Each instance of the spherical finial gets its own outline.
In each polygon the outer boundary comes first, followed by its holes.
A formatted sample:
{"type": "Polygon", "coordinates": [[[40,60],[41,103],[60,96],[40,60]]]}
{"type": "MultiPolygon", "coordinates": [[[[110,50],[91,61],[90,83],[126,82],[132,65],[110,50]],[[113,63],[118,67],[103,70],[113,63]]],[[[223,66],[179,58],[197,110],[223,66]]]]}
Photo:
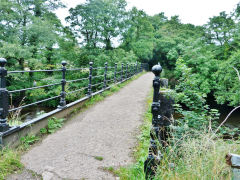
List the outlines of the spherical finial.
{"type": "Polygon", "coordinates": [[[89,65],[92,66],[93,64],[93,62],[89,62],[89,65]]]}
{"type": "Polygon", "coordinates": [[[159,76],[162,71],[162,68],[160,64],[156,65],[152,67],[152,72],[156,75],[154,76],[159,76]]]}
{"type": "Polygon", "coordinates": [[[62,65],[65,66],[67,65],[67,62],[66,61],[62,61],[62,65]]]}
{"type": "Polygon", "coordinates": [[[105,64],[106,65],[108,65],[107,61],[105,64]]]}
{"type": "Polygon", "coordinates": [[[3,67],[4,67],[7,62],[8,61],[4,58],[0,58],[0,66],[3,67]]]}

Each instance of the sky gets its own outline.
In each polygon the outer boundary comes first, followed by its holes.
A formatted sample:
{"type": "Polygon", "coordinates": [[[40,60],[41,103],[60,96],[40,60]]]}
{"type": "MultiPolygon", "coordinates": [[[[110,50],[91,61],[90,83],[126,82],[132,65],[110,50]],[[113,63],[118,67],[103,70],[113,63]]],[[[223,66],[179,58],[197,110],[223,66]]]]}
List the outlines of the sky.
{"type": "MultiPolygon", "coordinates": [[[[134,5],[138,9],[144,10],[148,15],[152,15],[157,14],[163,11],[168,18],[175,15],[179,15],[181,22],[186,23],[190,23],[196,25],[202,25],[207,23],[210,17],[217,16],[220,12],[225,11],[228,13],[232,11],[236,6],[236,5],[240,0],[126,0],[128,4],[127,9],[131,9],[134,5]]],[[[58,9],[56,12],[58,16],[62,21],[65,26],[66,24],[64,19],[69,15],[68,9],[74,7],[79,4],[87,1],[84,0],[62,0],[68,7],[63,9],[58,9]]]]}

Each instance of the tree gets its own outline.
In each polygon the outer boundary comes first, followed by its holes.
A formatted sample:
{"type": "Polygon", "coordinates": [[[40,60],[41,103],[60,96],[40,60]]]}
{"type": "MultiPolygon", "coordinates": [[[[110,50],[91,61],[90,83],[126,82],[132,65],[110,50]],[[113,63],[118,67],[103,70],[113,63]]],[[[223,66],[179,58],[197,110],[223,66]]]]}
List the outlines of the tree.
{"type": "Polygon", "coordinates": [[[218,50],[218,57],[216,58],[223,59],[227,59],[225,58],[229,57],[230,53],[229,49],[231,48],[231,43],[233,38],[234,28],[235,30],[235,25],[234,21],[231,16],[230,16],[225,12],[221,12],[219,16],[215,16],[212,18],[210,18],[210,20],[206,26],[205,25],[206,31],[206,36],[207,42],[214,43],[218,46],[220,47],[216,49],[218,50]]]}
{"type": "Polygon", "coordinates": [[[111,42],[112,44],[112,39],[117,37],[121,35],[124,29],[126,14],[126,0],[87,0],[86,3],[76,6],[76,8],[72,8],[69,10],[70,14],[66,19],[71,25],[72,30],[74,31],[77,37],[83,40],[83,44],[85,44],[87,48],[95,48],[103,43],[106,49],[111,49],[112,47],[111,42]]]}
{"type": "Polygon", "coordinates": [[[153,56],[154,42],[154,33],[153,35],[154,29],[149,18],[145,12],[141,10],[137,10],[135,7],[129,12],[128,17],[127,26],[126,30],[123,35],[123,42],[121,46],[126,50],[128,51],[132,50],[136,54],[140,61],[144,62],[148,62],[152,57],[153,56]]]}
{"type": "Polygon", "coordinates": [[[9,64],[18,62],[19,66],[19,69],[24,69],[26,58],[28,61],[28,65],[32,64],[30,61],[39,58],[38,55],[46,49],[51,49],[54,44],[56,43],[58,34],[56,33],[60,31],[61,24],[57,17],[51,11],[59,7],[63,6],[58,0],[54,1],[50,0],[25,0],[21,1],[17,0],[12,0],[8,1],[4,0],[0,2],[0,10],[2,15],[0,19],[0,28],[1,34],[4,34],[4,36],[0,36],[0,51],[1,55],[5,57],[9,60],[9,64]]]}

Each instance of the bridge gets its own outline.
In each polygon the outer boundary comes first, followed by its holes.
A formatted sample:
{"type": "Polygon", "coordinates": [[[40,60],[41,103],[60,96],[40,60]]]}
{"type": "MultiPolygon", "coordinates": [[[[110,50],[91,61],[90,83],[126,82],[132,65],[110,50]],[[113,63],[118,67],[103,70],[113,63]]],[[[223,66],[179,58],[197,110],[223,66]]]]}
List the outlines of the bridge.
{"type": "Polygon", "coordinates": [[[49,135],[25,154],[21,160],[26,169],[21,174],[17,174],[9,177],[9,179],[39,179],[40,176],[33,176],[34,173],[40,175],[45,179],[114,179],[114,176],[106,170],[107,168],[124,166],[130,164],[133,160],[130,154],[136,145],[135,135],[142,122],[144,112],[146,112],[146,100],[151,90],[151,86],[153,77],[153,73],[140,74],[138,78],[130,82],[129,80],[147,68],[146,64],[125,64],[110,66],[106,63],[104,67],[94,67],[94,64],[90,62],[88,68],[67,68],[67,63],[62,61],[62,68],[53,70],[7,71],[5,67],[6,63],[6,59],[0,58],[1,90],[1,105],[2,112],[0,117],[1,141],[2,146],[10,146],[14,147],[18,146],[20,142],[20,138],[30,134],[37,134],[43,128],[47,126],[48,119],[52,117],[64,117],[68,116],[81,107],[83,103],[106,91],[109,91],[117,85],[129,81],[129,83],[117,92],[84,111],[71,116],[61,129],[55,133],[49,135]],[[49,73],[60,72],[62,77],[60,83],[42,85],[30,87],[24,89],[8,90],[7,86],[8,75],[28,73],[49,73]],[[10,126],[7,120],[9,113],[20,110],[27,107],[38,105],[55,99],[59,99],[59,106],[54,110],[22,124],[17,126],[10,126]],[[46,88],[61,85],[61,94],[35,102],[17,107],[9,107],[9,94],[17,93],[25,91],[31,91],[38,89],[46,88]],[[67,83],[76,83],[80,81],[87,81],[87,86],[72,90],[66,89],[67,83]],[[66,73],[75,71],[84,75],[78,79],[67,79],[66,73]],[[82,92],[76,101],[68,103],[67,95],[82,92]]]}

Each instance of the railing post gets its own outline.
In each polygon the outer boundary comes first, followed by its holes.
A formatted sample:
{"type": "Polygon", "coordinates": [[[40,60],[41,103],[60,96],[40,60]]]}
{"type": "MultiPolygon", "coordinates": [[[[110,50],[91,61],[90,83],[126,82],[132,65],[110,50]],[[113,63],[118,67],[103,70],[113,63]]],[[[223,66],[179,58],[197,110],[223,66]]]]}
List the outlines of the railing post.
{"type": "Polygon", "coordinates": [[[7,70],[5,68],[6,63],[7,63],[6,59],[2,58],[0,58],[0,132],[4,132],[10,129],[9,125],[7,123],[7,119],[9,107],[9,94],[6,88],[6,82],[7,70]]]}
{"type": "Polygon", "coordinates": [[[89,78],[88,91],[88,96],[91,96],[92,92],[92,74],[93,66],[93,62],[89,62],[89,78]]]}
{"type": "Polygon", "coordinates": [[[107,86],[107,73],[108,67],[108,63],[106,61],[105,65],[104,78],[104,90],[107,86]]]}
{"type": "Polygon", "coordinates": [[[66,61],[62,61],[62,82],[61,80],[62,88],[60,100],[60,103],[58,107],[59,108],[63,109],[64,107],[65,109],[66,103],[66,99],[65,101],[66,94],[65,90],[66,80],[66,67],[67,63],[66,61]]]}
{"type": "Polygon", "coordinates": [[[121,71],[121,83],[123,80],[123,68],[124,64],[122,62],[121,71]]]}
{"type": "Polygon", "coordinates": [[[138,63],[136,62],[135,74],[139,73],[138,72],[138,69],[137,71],[138,67],[138,63]]]}
{"type": "Polygon", "coordinates": [[[130,76],[128,77],[132,77],[132,65],[134,64],[130,64],[130,69],[129,67],[130,71],[129,69],[130,73],[130,76]]]}
{"type": "Polygon", "coordinates": [[[140,72],[144,71],[143,70],[143,63],[141,63],[140,68],[140,72]]]}
{"type": "Polygon", "coordinates": [[[127,80],[128,76],[128,62],[126,65],[126,72],[125,77],[127,80]]]}
{"type": "Polygon", "coordinates": [[[114,82],[116,83],[117,82],[116,78],[117,68],[117,63],[115,63],[114,78],[114,82]]]}
{"type": "Polygon", "coordinates": [[[161,142],[160,135],[160,129],[162,117],[161,116],[159,113],[160,107],[160,99],[159,95],[160,85],[160,75],[162,71],[162,67],[159,65],[155,65],[152,69],[152,71],[155,75],[155,77],[153,81],[153,86],[154,90],[152,108],[152,129],[150,135],[150,141],[149,154],[147,159],[144,164],[144,170],[146,175],[146,179],[147,179],[155,175],[156,169],[158,164],[159,164],[161,157],[161,152],[157,150],[159,149],[157,147],[158,142],[157,141],[161,142]]]}

